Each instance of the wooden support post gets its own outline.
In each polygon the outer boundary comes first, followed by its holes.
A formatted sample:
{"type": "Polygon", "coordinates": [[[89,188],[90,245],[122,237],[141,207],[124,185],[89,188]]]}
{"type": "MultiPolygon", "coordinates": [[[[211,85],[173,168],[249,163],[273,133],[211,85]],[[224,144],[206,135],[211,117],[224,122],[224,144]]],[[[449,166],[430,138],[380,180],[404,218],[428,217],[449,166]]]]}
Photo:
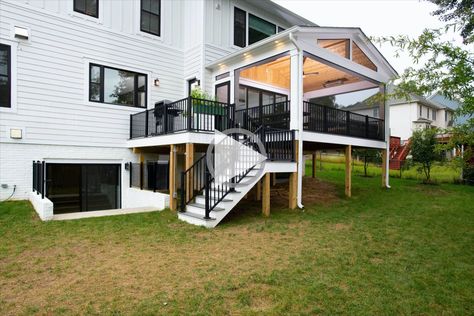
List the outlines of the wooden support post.
{"type": "Polygon", "coordinates": [[[272,173],[272,186],[275,186],[277,182],[277,180],[276,173],[272,173]]]}
{"type": "Polygon", "coordinates": [[[318,153],[314,152],[312,155],[312,178],[315,178],[316,176],[316,154],[318,153]]]}
{"type": "MultiPolygon", "coordinates": [[[[386,188],[387,187],[386,183],[387,177],[387,169],[386,165],[387,165],[388,154],[386,149],[383,149],[382,152],[382,168],[381,172],[382,178],[382,188],[386,188]]],[[[401,166],[400,167],[401,169],[401,166]]]]}
{"type": "Polygon", "coordinates": [[[262,204],[262,214],[267,217],[270,215],[270,173],[266,173],[263,178],[263,185],[262,204]]]}
{"type": "MultiPolygon", "coordinates": [[[[194,144],[192,143],[186,143],[185,152],[185,170],[187,170],[191,167],[194,162],[194,144]]],[[[186,201],[189,201],[192,195],[193,187],[193,173],[189,172],[185,180],[186,182],[186,201]]]]}
{"type": "Polygon", "coordinates": [[[348,145],[345,149],[345,194],[347,197],[351,197],[351,174],[352,170],[351,166],[352,154],[352,149],[351,145],[348,145]]]}
{"type": "Polygon", "coordinates": [[[176,145],[172,144],[170,146],[169,175],[169,193],[170,197],[169,202],[169,207],[171,210],[176,211],[177,209],[176,188],[176,165],[177,167],[176,158],[176,145]]]}
{"type": "MultiPolygon", "coordinates": [[[[297,198],[298,178],[298,172],[295,172],[290,174],[289,183],[289,208],[292,209],[296,209],[297,205],[297,198]]],[[[296,152],[295,153],[295,161],[298,162],[299,156],[298,147],[299,149],[298,142],[296,139],[294,147],[296,152]]],[[[297,169],[298,171],[298,167],[297,165],[297,169]]]]}
{"type": "Polygon", "coordinates": [[[255,192],[255,197],[256,201],[260,201],[262,196],[262,181],[258,181],[256,185],[255,192]]]}

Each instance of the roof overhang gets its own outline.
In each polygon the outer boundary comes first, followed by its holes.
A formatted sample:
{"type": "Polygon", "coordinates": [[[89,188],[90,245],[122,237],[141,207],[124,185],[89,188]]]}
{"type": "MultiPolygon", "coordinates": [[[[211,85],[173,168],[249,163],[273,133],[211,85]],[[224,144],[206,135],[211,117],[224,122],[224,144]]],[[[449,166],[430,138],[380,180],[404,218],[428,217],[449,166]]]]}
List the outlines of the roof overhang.
{"type": "Polygon", "coordinates": [[[328,57],[330,63],[336,64],[342,66],[349,66],[362,75],[369,74],[369,77],[377,77],[379,82],[387,82],[399,75],[396,71],[362,31],[358,28],[303,26],[295,26],[284,31],[267,38],[214,61],[205,66],[211,70],[217,69],[225,65],[242,64],[248,55],[255,55],[260,52],[265,51],[275,51],[275,54],[281,53],[284,49],[288,49],[289,46],[295,48],[292,38],[301,49],[318,56],[322,54],[328,57]],[[316,45],[316,39],[323,39],[326,38],[349,38],[355,41],[363,48],[370,58],[377,66],[379,70],[378,72],[366,68],[338,55],[328,53],[327,50],[316,45]]]}

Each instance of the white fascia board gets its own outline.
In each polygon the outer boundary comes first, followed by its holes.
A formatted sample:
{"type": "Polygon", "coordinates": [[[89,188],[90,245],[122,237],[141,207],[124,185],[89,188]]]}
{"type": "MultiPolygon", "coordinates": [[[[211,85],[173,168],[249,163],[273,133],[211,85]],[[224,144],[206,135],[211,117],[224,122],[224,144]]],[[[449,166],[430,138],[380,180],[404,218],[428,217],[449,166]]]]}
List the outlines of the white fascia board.
{"type": "Polygon", "coordinates": [[[342,71],[346,70],[353,73],[355,75],[359,75],[368,79],[381,83],[388,82],[391,78],[383,74],[369,69],[361,65],[355,63],[350,60],[337,55],[327,50],[305,40],[298,38],[297,37],[297,41],[301,49],[306,52],[332,64],[337,68],[337,66],[343,68],[342,71]]]}
{"type": "Polygon", "coordinates": [[[328,134],[320,133],[305,131],[303,134],[303,141],[333,144],[340,145],[350,145],[358,147],[372,148],[381,149],[386,149],[387,146],[385,141],[380,141],[361,138],[328,134]]]}
{"type": "Polygon", "coordinates": [[[132,148],[162,146],[174,144],[196,143],[197,144],[209,144],[213,141],[214,137],[214,132],[179,132],[173,134],[145,137],[147,138],[132,139],[127,141],[127,147],[132,148]]]}

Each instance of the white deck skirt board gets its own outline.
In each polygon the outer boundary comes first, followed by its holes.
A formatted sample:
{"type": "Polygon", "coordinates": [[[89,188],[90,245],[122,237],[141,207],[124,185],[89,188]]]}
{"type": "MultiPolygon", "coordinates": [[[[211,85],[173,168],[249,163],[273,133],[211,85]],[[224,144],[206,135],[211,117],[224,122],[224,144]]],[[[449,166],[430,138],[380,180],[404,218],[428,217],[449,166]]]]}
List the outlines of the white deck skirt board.
{"type": "Polygon", "coordinates": [[[58,214],[53,216],[52,220],[70,220],[87,218],[100,217],[118,215],[142,213],[160,211],[155,207],[139,207],[141,208],[136,208],[116,209],[96,211],[83,212],[79,212],[63,214],[58,214]]]}
{"type": "Polygon", "coordinates": [[[172,134],[155,136],[151,136],[146,138],[133,139],[127,141],[127,147],[131,148],[138,147],[145,147],[162,146],[166,145],[186,143],[205,144],[210,144],[214,138],[214,132],[179,132],[172,134]]]}
{"type": "Polygon", "coordinates": [[[328,134],[304,131],[303,134],[303,141],[323,143],[343,145],[350,145],[360,147],[364,147],[382,149],[386,149],[387,145],[386,142],[361,138],[328,134]]]}

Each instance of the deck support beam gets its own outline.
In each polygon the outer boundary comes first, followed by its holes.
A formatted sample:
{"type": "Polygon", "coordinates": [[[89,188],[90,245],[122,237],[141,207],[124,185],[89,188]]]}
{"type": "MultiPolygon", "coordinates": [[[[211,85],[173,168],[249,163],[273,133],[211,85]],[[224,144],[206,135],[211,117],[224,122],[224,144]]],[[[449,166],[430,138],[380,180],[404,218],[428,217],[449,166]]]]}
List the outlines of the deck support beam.
{"type": "Polygon", "coordinates": [[[349,145],[345,147],[345,194],[347,197],[351,197],[351,176],[352,168],[351,164],[352,160],[352,147],[353,146],[349,145]]]}
{"type": "MultiPolygon", "coordinates": [[[[187,170],[193,165],[194,161],[194,144],[192,143],[186,143],[185,150],[185,170],[187,170]]],[[[192,172],[187,173],[186,184],[186,196],[188,202],[190,198],[193,190],[193,176],[192,172]]]]}
{"type": "Polygon", "coordinates": [[[313,152],[312,157],[312,178],[315,178],[316,176],[316,158],[317,152],[313,152]]]}
{"type": "Polygon", "coordinates": [[[170,148],[169,169],[169,207],[172,211],[176,211],[177,209],[176,188],[176,167],[177,165],[176,160],[177,150],[177,146],[171,143],[170,148]]]}
{"type": "Polygon", "coordinates": [[[263,183],[262,188],[263,186],[262,203],[262,214],[267,218],[270,214],[270,185],[271,175],[270,173],[266,173],[263,178],[263,183]]]}

